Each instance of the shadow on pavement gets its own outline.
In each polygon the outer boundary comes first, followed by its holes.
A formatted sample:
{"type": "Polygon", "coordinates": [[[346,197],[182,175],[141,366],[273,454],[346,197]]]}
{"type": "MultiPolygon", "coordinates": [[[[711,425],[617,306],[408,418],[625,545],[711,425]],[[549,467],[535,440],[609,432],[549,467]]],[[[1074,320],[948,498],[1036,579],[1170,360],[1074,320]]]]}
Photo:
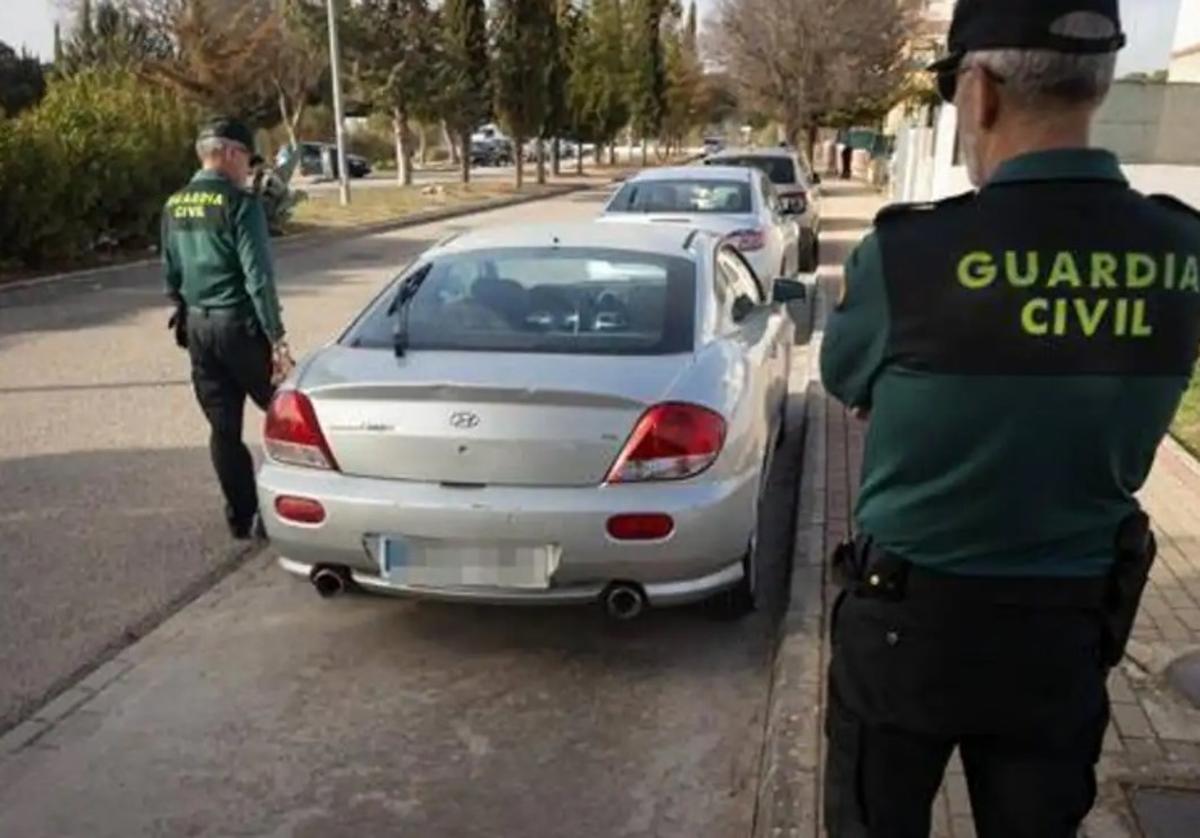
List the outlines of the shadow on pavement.
{"type": "MultiPolygon", "coordinates": [[[[748,834],[752,825],[778,603],[737,624],[712,620],[700,609],[666,610],[629,625],[615,625],[588,609],[529,610],[430,605],[370,596],[320,601],[305,582],[291,579],[263,558],[229,578],[170,623],[170,631],[129,652],[138,665],[8,766],[0,762],[0,808],[14,834],[86,834],[94,838],[162,834],[236,834],[347,837],[368,834],[474,837],[537,835],[720,838],[748,834]]],[[[794,432],[771,477],[763,536],[773,600],[782,595],[784,561],[790,554],[801,433],[794,432]]]]}
{"type": "Polygon", "coordinates": [[[5,506],[0,510],[0,668],[0,730],[4,729],[106,653],[137,638],[180,603],[180,597],[212,585],[212,574],[225,568],[238,550],[225,531],[218,491],[206,447],[170,450],[92,451],[0,461],[0,486],[4,487],[5,506]]]}

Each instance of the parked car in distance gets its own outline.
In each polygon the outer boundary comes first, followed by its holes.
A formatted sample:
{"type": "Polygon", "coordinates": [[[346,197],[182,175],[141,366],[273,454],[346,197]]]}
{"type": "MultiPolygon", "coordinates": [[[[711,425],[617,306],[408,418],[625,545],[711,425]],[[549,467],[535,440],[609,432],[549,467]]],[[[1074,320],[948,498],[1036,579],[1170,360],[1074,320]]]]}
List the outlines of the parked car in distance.
{"type": "Polygon", "coordinates": [[[781,303],[804,293],[800,283],[779,283],[772,298],[734,247],[722,238],[685,227],[594,223],[498,228],[468,233],[425,252],[363,311],[339,339],[302,363],[275,396],[268,412],[258,484],[265,525],[284,569],[308,578],[324,596],[352,588],[435,599],[518,604],[602,603],[613,617],[632,618],[644,608],[710,599],[731,616],[749,612],[757,600],[759,501],[783,427],[793,333],[781,303]]]}
{"type": "Polygon", "coordinates": [[[497,139],[493,140],[471,140],[471,165],[478,167],[492,167],[512,165],[514,160],[512,143],[505,139],[497,139]]]}
{"type": "Polygon", "coordinates": [[[801,269],[807,272],[816,271],[820,262],[821,195],[819,178],[802,154],[787,146],[775,148],[725,150],[707,157],[703,163],[714,166],[746,166],[756,168],[766,173],[778,191],[786,211],[794,217],[800,225],[801,245],[801,269]]]}
{"type": "Polygon", "coordinates": [[[747,259],[759,280],[768,286],[778,277],[795,277],[802,269],[799,230],[795,217],[787,212],[770,181],[759,169],[744,167],[689,166],[645,170],[626,182],[605,207],[603,218],[610,221],[643,223],[654,226],[672,225],[702,229],[716,233],[737,247],[747,259]]]}
{"type": "Polygon", "coordinates": [[[706,157],[713,154],[717,153],[723,149],[725,145],[724,139],[719,137],[711,136],[703,138],[703,153],[706,157]]]}
{"type": "MultiPolygon", "coordinates": [[[[300,158],[296,172],[305,176],[318,176],[324,173],[323,156],[327,148],[331,153],[332,176],[337,177],[337,158],[336,145],[329,143],[305,141],[298,144],[300,158]]],[[[346,153],[348,174],[353,178],[362,178],[367,176],[373,171],[369,161],[359,155],[346,153]]],[[[278,151],[276,158],[276,167],[281,166],[287,150],[286,146],[278,151]]]]}

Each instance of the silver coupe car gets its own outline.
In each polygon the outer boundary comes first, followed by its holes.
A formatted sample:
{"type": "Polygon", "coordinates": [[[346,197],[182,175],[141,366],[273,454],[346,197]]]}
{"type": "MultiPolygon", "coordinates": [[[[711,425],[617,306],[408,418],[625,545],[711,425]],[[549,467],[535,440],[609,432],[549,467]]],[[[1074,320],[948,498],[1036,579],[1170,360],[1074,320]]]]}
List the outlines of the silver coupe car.
{"type": "Polygon", "coordinates": [[[592,223],[487,230],[446,241],[423,254],[377,297],[334,343],[316,352],[298,367],[270,406],[264,432],[265,461],[257,477],[265,527],[285,569],[309,578],[323,596],[356,589],[437,599],[516,604],[601,602],[613,617],[632,618],[645,608],[708,600],[735,616],[754,609],[758,503],[784,421],[793,330],[782,304],[805,294],[799,282],[776,282],[772,299],[738,250],[718,236],[686,228],[592,223]]]}

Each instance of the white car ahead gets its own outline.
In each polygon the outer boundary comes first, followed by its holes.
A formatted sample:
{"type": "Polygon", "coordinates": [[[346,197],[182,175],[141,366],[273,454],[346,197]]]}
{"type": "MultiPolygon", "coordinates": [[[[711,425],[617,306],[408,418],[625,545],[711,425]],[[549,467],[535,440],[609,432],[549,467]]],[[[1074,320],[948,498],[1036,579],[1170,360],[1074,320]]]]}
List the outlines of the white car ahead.
{"type": "Polygon", "coordinates": [[[625,183],[605,208],[602,220],[688,227],[714,232],[741,252],[769,293],[771,284],[778,278],[796,278],[801,268],[800,229],[795,216],[788,214],[769,178],[762,171],[744,167],[695,166],[646,170],[625,183]]]}

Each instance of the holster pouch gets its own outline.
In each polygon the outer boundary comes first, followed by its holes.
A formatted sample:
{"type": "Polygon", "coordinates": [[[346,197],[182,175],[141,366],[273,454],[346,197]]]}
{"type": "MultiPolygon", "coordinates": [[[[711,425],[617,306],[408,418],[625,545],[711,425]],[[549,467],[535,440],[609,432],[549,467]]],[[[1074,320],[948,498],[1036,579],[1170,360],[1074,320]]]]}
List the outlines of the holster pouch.
{"type": "Polygon", "coordinates": [[[853,541],[842,542],[835,549],[831,561],[835,583],[844,590],[861,597],[899,601],[904,597],[910,563],[876,546],[871,538],[861,536],[853,541]]]}
{"type": "Polygon", "coordinates": [[[1102,652],[1105,664],[1110,667],[1117,665],[1122,659],[1133,628],[1139,606],[1157,551],[1156,543],[1147,514],[1138,511],[1121,522],[1115,540],[1115,559],[1108,579],[1105,607],[1105,634],[1102,652]]]}
{"type": "Polygon", "coordinates": [[[861,540],[853,541],[847,540],[839,543],[835,548],[831,557],[831,566],[834,582],[840,588],[847,591],[855,591],[864,575],[866,554],[865,545],[861,540]]]}
{"type": "Polygon", "coordinates": [[[189,344],[187,330],[188,314],[186,305],[180,304],[176,308],[168,322],[168,328],[173,330],[175,342],[180,349],[187,349],[189,344]]]}

